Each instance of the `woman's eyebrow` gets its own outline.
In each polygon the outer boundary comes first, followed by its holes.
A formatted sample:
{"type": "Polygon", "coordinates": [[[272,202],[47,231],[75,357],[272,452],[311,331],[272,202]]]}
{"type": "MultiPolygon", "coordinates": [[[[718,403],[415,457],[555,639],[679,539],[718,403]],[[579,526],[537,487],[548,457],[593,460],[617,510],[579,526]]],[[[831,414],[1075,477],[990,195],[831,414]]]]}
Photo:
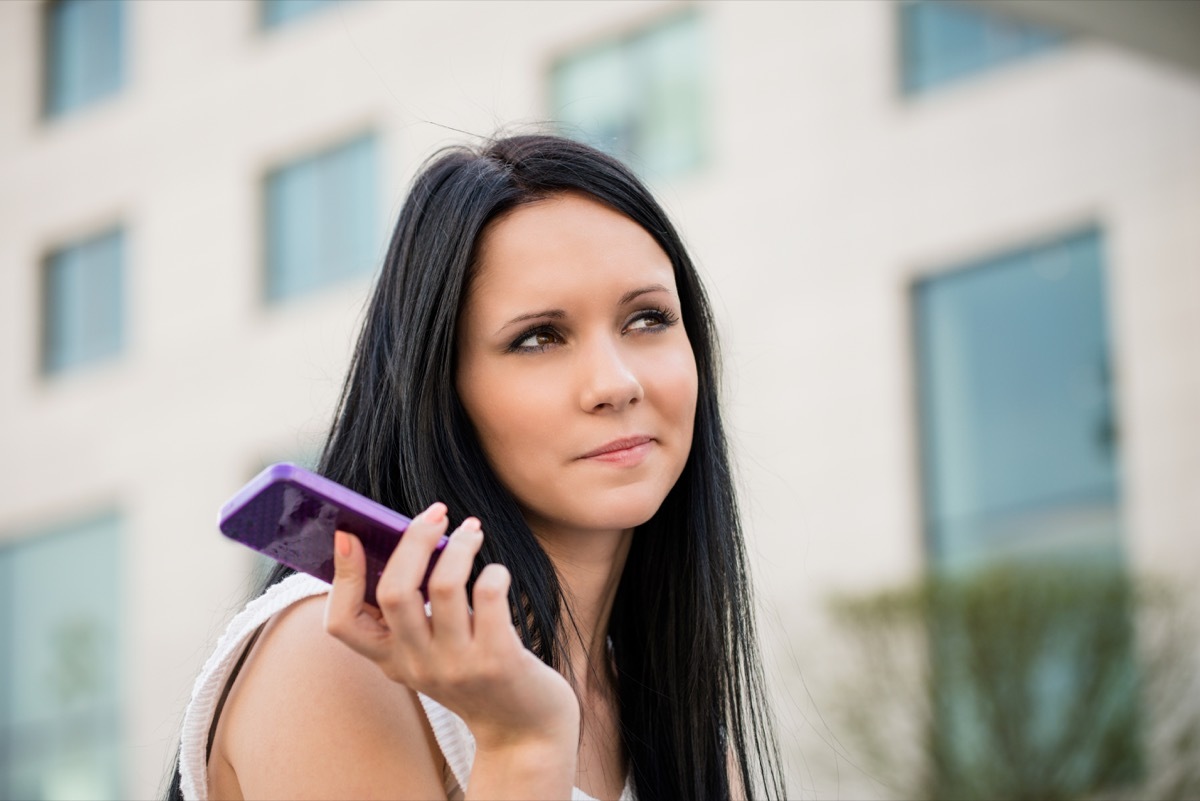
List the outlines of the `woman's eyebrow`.
{"type": "Polygon", "coordinates": [[[519,315],[511,319],[505,323],[497,330],[497,335],[514,324],[534,319],[548,318],[553,319],[562,319],[567,316],[565,311],[561,309],[551,309],[540,311],[532,312],[519,315]]]}
{"type": "Polygon", "coordinates": [[[632,290],[624,294],[619,301],[617,305],[624,305],[645,294],[661,291],[670,293],[670,291],[667,287],[661,284],[652,284],[632,290]]]}
{"type": "MultiPolygon", "coordinates": [[[[496,331],[498,335],[514,324],[534,319],[551,319],[558,320],[563,319],[567,316],[565,311],[561,309],[549,309],[545,310],[526,313],[517,316],[507,321],[496,331]]],[[[671,292],[668,288],[661,284],[651,284],[631,290],[622,295],[617,305],[622,306],[645,294],[656,292],[671,292]]]]}

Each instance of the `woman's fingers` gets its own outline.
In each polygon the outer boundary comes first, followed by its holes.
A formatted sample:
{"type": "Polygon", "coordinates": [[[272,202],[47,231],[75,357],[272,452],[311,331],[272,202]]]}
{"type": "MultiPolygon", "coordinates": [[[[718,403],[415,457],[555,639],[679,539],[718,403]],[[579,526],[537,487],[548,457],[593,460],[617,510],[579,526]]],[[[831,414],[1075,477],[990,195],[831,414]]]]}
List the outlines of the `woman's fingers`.
{"type": "Polygon", "coordinates": [[[470,613],[465,585],[469,578],[472,566],[483,540],[483,536],[478,519],[472,517],[466,519],[460,527],[451,535],[430,576],[428,590],[434,639],[439,643],[451,647],[464,647],[470,644],[471,634],[470,613]]]}
{"type": "Polygon", "coordinates": [[[485,648],[503,649],[511,647],[515,639],[520,646],[513,624],[508,597],[511,577],[507,569],[499,564],[493,563],[487,565],[481,572],[474,585],[473,596],[474,637],[477,643],[485,648]]]}
{"type": "Polygon", "coordinates": [[[378,612],[364,602],[366,582],[366,556],[358,538],[343,531],[336,531],[334,546],[334,578],[326,605],[325,626],[327,631],[363,655],[373,658],[380,654],[388,631],[378,612]]]}
{"type": "Polygon", "coordinates": [[[447,509],[445,504],[439,502],[432,505],[413,519],[389,558],[380,580],[380,588],[386,583],[390,591],[407,593],[418,592],[427,571],[429,563],[436,545],[448,527],[447,509]]]}
{"type": "Polygon", "coordinates": [[[420,653],[427,647],[431,633],[424,606],[425,600],[420,590],[436,545],[448,526],[446,505],[439,502],[434,504],[413,519],[389,558],[376,586],[376,600],[395,637],[420,653]]]}
{"type": "Polygon", "coordinates": [[[511,668],[522,647],[514,628],[508,598],[511,577],[505,568],[495,564],[485,567],[475,585],[473,613],[466,586],[484,538],[479,519],[469,518],[449,537],[432,570],[427,567],[448,524],[444,504],[436,504],[414,519],[389,559],[376,587],[377,608],[365,603],[366,561],[361,542],[354,536],[339,530],[335,536],[335,576],[326,608],[326,630],[374,662],[392,679],[422,691],[467,685],[507,664],[511,668]],[[420,589],[428,572],[429,614],[420,589]]]}

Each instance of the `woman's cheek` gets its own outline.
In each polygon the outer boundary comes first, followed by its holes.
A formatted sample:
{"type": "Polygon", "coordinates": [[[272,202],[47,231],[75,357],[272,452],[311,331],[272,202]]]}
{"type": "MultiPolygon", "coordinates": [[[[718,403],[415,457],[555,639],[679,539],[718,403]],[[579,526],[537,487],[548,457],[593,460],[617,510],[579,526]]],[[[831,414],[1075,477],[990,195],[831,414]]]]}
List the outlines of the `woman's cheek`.
{"type": "Polygon", "coordinates": [[[504,388],[497,388],[497,399],[489,403],[487,432],[484,436],[484,450],[499,478],[514,495],[525,495],[530,488],[544,482],[561,460],[561,454],[556,453],[555,446],[570,440],[568,426],[564,425],[561,415],[554,414],[543,393],[539,392],[537,386],[527,386],[517,383],[504,388]]]}
{"type": "Polygon", "coordinates": [[[656,395],[663,406],[690,420],[694,416],[698,387],[698,376],[694,358],[690,347],[673,354],[671,358],[658,360],[646,370],[656,395]]]}

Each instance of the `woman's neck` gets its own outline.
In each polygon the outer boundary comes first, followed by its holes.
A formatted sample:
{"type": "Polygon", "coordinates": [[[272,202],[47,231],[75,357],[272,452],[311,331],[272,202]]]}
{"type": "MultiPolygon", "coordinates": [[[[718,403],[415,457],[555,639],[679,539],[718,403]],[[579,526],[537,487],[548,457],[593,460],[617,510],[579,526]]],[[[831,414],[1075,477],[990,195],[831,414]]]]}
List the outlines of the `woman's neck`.
{"type": "Polygon", "coordinates": [[[623,531],[574,533],[548,532],[535,532],[557,571],[566,607],[562,611],[563,634],[571,680],[583,698],[596,693],[607,694],[611,689],[612,670],[608,647],[608,629],[613,605],[633,536],[633,529],[623,531]]]}

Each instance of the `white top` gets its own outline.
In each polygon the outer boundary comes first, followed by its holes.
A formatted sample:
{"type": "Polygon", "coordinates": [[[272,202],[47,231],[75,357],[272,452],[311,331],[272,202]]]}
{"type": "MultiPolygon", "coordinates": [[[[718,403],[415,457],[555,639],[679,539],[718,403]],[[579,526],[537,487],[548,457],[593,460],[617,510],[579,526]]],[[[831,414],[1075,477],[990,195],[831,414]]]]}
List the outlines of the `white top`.
{"type": "MultiPolygon", "coordinates": [[[[217,706],[234,667],[254,632],[274,615],[300,601],[329,591],[329,584],[300,572],[283,580],[252,601],[231,621],[197,679],[185,714],[181,738],[180,765],[182,795],[190,801],[208,801],[207,752],[208,738],[217,706]]],[[[473,762],[475,747],[474,738],[461,718],[429,697],[417,693],[446,762],[444,785],[450,801],[462,800],[473,762]]],[[[596,801],[592,797],[573,787],[571,801],[596,801]]],[[[634,801],[631,785],[627,780],[618,801],[634,801]]]]}

